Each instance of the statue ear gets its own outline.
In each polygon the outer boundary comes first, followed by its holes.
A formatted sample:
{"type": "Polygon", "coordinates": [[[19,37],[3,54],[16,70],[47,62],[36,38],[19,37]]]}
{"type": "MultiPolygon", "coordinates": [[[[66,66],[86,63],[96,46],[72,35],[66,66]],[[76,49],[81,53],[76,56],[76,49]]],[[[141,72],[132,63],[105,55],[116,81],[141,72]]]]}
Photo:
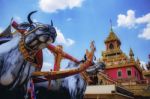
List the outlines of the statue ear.
{"type": "Polygon", "coordinates": [[[12,23],[12,27],[17,30],[20,34],[24,34],[27,30],[27,29],[31,27],[32,26],[28,23],[27,22],[19,24],[17,22],[13,21],[12,23]]]}
{"type": "Polygon", "coordinates": [[[17,29],[18,25],[19,24],[15,21],[12,22],[12,27],[16,29],[17,29]]]}
{"type": "Polygon", "coordinates": [[[32,26],[33,25],[28,24],[30,23],[25,22],[23,23],[22,23],[18,25],[18,29],[22,29],[26,30],[32,26]]]}

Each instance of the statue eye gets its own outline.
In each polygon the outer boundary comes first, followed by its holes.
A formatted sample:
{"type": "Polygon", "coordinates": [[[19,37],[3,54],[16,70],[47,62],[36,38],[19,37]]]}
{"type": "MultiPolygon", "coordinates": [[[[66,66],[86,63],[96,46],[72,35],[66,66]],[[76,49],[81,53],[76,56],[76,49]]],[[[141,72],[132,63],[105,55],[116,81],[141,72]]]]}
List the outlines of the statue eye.
{"type": "Polygon", "coordinates": [[[42,29],[44,28],[39,28],[40,31],[44,30],[42,29]]]}
{"type": "Polygon", "coordinates": [[[49,28],[45,27],[39,29],[42,31],[47,32],[49,31],[49,28]]]}
{"type": "Polygon", "coordinates": [[[49,32],[55,33],[55,29],[53,28],[49,30],[51,31],[49,32]]]}

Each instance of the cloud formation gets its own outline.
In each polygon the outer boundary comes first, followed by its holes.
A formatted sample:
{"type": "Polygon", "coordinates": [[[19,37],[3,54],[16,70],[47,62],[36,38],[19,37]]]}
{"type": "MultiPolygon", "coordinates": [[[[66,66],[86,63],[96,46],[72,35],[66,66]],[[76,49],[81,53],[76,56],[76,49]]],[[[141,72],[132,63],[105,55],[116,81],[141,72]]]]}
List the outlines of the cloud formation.
{"type": "Polygon", "coordinates": [[[49,13],[57,12],[59,10],[71,9],[75,7],[80,7],[82,4],[84,0],[39,0],[39,6],[42,11],[49,13]]]}
{"type": "Polygon", "coordinates": [[[123,27],[130,28],[128,29],[134,28],[139,25],[143,24],[146,25],[146,26],[138,36],[139,38],[143,38],[147,40],[150,40],[150,13],[148,13],[144,15],[141,17],[136,17],[135,15],[135,11],[133,10],[128,10],[126,15],[123,14],[119,14],[118,17],[117,21],[118,27],[123,27]]]}
{"type": "Polygon", "coordinates": [[[67,46],[70,46],[74,44],[75,42],[75,41],[69,38],[65,38],[63,34],[60,29],[59,30],[56,26],[57,37],[56,38],[56,42],[59,44],[63,44],[67,46]]]}
{"type": "Polygon", "coordinates": [[[135,16],[135,12],[132,10],[128,10],[127,13],[127,15],[119,14],[118,17],[117,22],[119,27],[122,26],[122,27],[126,27],[131,28],[135,26],[135,18],[136,20],[135,16]]]}
{"type": "Polygon", "coordinates": [[[147,70],[146,63],[147,62],[141,61],[140,60],[141,66],[141,67],[145,69],[146,70],[147,70]]]}
{"type": "Polygon", "coordinates": [[[141,33],[137,36],[140,38],[145,38],[146,40],[150,40],[150,22],[149,25],[148,23],[144,29],[143,29],[142,33],[141,33]]]}

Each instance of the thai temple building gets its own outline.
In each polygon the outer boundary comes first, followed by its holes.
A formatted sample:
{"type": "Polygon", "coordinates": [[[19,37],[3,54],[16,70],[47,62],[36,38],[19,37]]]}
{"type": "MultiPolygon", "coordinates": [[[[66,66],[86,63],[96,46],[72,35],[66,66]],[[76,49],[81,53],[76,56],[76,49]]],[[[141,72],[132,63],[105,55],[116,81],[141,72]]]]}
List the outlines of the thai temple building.
{"type": "Polygon", "coordinates": [[[113,31],[112,28],[111,30],[108,37],[106,38],[105,42],[106,50],[102,52],[102,60],[106,65],[106,74],[114,80],[120,83],[124,84],[128,84],[128,82],[137,83],[141,83],[140,81],[144,80],[143,79],[142,72],[142,68],[140,66],[140,62],[138,58],[136,60],[134,57],[134,53],[132,49],[130,48],[128,57],[121,49],[121,42],[119,38],[117,36],[113,31]]]}
{"type": "Polygon", "coordinates": [[[137,58],[136,60],[134,56],[134,51],[130,48],[128,53],[127,54],[122,51],[121,48],[121,41],[111,27],[108,37],[107,36],[104,42],[105,46],[105,50],[103,51],[102,52],[102,58],[101,58],[97,61],[101,61],[104,62],[106,66],[104,71],[100,71],[95,74],[87,74],[87,76],[89,79],[87,81],[89,85],[88,86],[86,90],[85,99],[111,99],[109,98],[118,99],[150,99],[150,72],[145,71],[141,66],[140,60],[137,58]],[[144,71],[145,75],[143,73],[144,71]]]}

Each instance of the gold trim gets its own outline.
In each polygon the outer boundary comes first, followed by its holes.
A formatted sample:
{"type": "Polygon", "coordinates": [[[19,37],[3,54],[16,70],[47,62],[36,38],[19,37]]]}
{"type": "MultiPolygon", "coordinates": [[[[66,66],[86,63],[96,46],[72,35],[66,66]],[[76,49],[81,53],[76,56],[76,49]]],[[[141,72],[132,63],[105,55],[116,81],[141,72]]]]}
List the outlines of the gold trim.
{"type": "Polygon", "coordinates": [[[23,56],[26,61],[30,62],[33,66],[37,67],[37,64],[33,61],[35,61],[35,53],[33,52],[29,53],[26,48],[25,46],[24,39],[22,37],[21,40],[19,43],[19,50],[23,56]]]}

